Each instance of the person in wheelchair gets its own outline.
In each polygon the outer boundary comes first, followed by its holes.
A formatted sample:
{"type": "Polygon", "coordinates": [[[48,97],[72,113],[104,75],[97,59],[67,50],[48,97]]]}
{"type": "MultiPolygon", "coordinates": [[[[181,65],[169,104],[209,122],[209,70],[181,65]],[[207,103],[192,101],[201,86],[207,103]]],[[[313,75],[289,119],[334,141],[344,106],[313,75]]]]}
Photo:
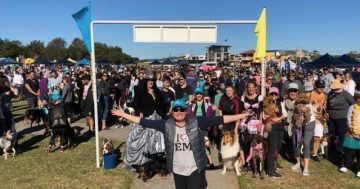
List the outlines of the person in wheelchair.
{"type": "Polygon", "coordinates": [[[48,146],[47,152],[52,152],[52,146],[56,144],[55,143],[56,137],[60,137],[60,152],[64,151],[66,147],[70,147],[73,138],[75,134],[70,125],[68,121],[67,116],[65,112],[64,104],[62,102],[61,96],[58,94],[53,94],[50,99],[49,114],[49,127],[51,131],[51,135],[50,142],[48,146]]]}

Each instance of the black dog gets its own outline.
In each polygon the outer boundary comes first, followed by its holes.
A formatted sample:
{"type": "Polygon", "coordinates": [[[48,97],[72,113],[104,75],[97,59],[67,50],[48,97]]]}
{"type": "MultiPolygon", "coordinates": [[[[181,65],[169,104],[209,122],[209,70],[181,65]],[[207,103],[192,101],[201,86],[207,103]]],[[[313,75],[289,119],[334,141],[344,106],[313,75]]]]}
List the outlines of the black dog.
{"type": "Polygon", "coordinates": [[[133,166],[139,174],[138,177],[140,179],[142,178],[144,182],[151,178],[157,174],[162,178],[166,178],[166,177],[168,174],[166,162],[166,156],[165,152],[160,152],[162,153],[150,154],[146,154],[146,158],[147,156],[151,160],[142,165],[133,165],[133,166]]]}
{"type": "Polygon", "coordinates": [[[24,122],[25,120],[28,124],[30,120],[30,127],[32,127],[34,123],[38,123],[38,126],[42,120],[47,127],[48,117],[46,110],[44,108],[40,109],[36,109],[38,108],[34,109],[29,109],[25,111],[25,117],[24,122]]]}

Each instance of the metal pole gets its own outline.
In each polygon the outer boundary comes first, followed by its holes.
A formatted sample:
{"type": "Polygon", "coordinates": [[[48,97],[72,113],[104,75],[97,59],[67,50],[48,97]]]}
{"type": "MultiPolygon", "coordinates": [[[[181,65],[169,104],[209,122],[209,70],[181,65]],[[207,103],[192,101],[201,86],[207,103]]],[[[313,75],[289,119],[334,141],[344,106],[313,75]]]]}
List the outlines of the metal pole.
{"type": "Polygon", "coordinates": [[[97,94],[97,81],[96,76],[95,59],[95,55],[94,36],[94,23],[92,22],[90,26],[91,28],[91,45],[92,49],[91,56],[91,71],[92,77],[91,75],[92,81],[92,90],[93,94],[94,112],[94,116],[95,130],[96,150],[96,165],[98,169],[100,166],[100,161],[99,142],[99,134],[98,117],[98,113],[97,94]]]}
{"type": "Polygon", "coordinates": [[[266,62],[265,57],[262,57],[261,68],[261,94],[264,98],[266,94],[265,81],[266,83],[266,62]]]}
{"type": "Polygon", "coordinates": [[[91,22],[95,24],[175,24],[173,25],[182,24],[256,24],[257,22],[257,20],[222,20],[204,21],[174,21],[166,20],[160,21],[162,20],[156,21],[147,21],[127,20],[95,20],[91,22]]]}

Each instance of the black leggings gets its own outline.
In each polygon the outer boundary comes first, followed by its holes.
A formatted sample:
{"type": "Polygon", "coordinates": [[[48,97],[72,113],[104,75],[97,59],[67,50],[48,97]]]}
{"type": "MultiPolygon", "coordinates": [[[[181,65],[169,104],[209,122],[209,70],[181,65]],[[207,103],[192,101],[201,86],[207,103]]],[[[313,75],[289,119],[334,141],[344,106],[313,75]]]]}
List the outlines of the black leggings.
{"type": "Polygon", "coordinates": [[[282,144],[284,130],[273,130],[268,133],[268,146],[267,159],[266,157],[267,163],[267,171],[268,173],[274,171],[274,164],[277,154],[280,152],[282,144]]]}
{"type": "Polygon", "coordinates": [[[356,167],[356,171],[360,171],[360,150],[350,149],[348,148],[344,148],[345,158],[345,165],[349,170],[352,167],[354,158],[356,157],[357,161],[356,167]]]}
{"type": "Polygon", "coordinates": [[[207,183],[205,175],[205,169],[201,170],[203,171],[198,172],[198,170],[195,170],[191,175],[187,176],[185,176],[174,173],[174,178],[176,189],[204,189],[207,187],[207,183]]]}

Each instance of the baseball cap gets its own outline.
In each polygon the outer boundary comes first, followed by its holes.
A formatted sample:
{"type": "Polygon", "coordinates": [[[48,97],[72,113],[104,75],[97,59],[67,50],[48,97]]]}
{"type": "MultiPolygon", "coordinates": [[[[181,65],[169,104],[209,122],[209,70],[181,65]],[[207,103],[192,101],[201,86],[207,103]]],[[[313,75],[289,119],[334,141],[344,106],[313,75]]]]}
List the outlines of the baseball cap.
{"type": "Polygon", "coordinates": [[[299,87],[297,83],[290,83],[288,87],[288,91],[290,89],[294,89],[299,90],[299,87]]]}
{"type": "Polygon", "coordinates": [[[196,87],[194,91],[194,94],[204,94],[204,90],[202,88],[198,87],[196,87]]]}
{"type": "Polygon", "coordinates": [[[186,108],[184,109],[188,108],[188,106],[184,100],[182,99],[178,99],[176,100],[172,103],[172,107],[173,109],[176,108],[186,108]]]}
{"type": "Polygon", "coordinates": [[[318,88],[324,88],[325,86],[325,82],[323,80],[319,79],[315,82],[315,86],[318,88]]]}
{"type": "Polygon", "coordinates": [[[270,94],[274,93],[279,94],[279,89],[276,87],[271,87],[269,90],[269,94],[270,94]]]}

